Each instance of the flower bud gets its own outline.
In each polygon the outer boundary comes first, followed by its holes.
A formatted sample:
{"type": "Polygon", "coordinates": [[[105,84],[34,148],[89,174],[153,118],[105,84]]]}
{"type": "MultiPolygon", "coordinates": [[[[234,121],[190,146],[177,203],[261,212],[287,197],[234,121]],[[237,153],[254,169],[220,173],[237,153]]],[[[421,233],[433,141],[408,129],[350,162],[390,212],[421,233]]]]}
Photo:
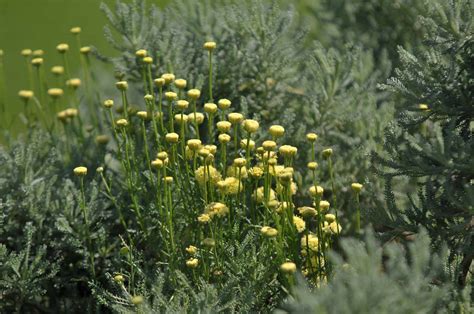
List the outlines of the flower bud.
{"type": "Polygon", "coordinates": [[[230,108],[231,104],[231,101],[227,99],[221,99],[218,101],[218,105],[221,110],[225,110],[229,108],[230,108]]]}
{"type": "Polygon", "coordinates": [[[87,175],[87,168],[82,166],[81,166],[74,168],[74,170],[73,171],[76,176],[83,176],[87,175]]]}

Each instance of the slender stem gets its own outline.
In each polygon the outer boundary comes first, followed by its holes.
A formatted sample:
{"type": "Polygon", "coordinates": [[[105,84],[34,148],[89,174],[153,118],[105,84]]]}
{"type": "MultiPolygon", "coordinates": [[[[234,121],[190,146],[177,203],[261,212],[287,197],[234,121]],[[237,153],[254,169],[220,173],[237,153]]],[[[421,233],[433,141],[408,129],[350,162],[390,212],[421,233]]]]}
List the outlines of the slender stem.
{"type": "Polygon", "coordinates": [[[209,51],[209,96],[210,102],[213,102],[212,85],[212,66],[212,51],[209,51]]]}
{"type": "Polygon", "coordinates": [[[200,139],[199,128],[197,119],[197,115],[196,104],[197,100],[195,99],[193,99],[192,104],[193,104],[194,122],[195,131],[198,139],[200,139]]]}

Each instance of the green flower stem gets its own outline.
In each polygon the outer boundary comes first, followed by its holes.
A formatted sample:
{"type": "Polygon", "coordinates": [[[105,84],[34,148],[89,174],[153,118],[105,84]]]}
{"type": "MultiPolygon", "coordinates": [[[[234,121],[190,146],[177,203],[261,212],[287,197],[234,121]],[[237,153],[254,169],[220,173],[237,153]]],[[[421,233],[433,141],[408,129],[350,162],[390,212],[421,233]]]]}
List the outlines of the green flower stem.
{"type": "Polygon", "coordinates": [[[212,142],[213,140],[213,123],[214,117],[213,113],[209,113],[208,118],[208,138],[209,142],[212,142]]]}
{"type": "Polygon", "coordinates": [[[238,156],[238,129],[239,125],[238,124],[234,124],[233,126],[234,138],[234,153],[236,159],[238,156]]]}
{"type": "Polygon", "coordinates": [[[169,132],[174,132],[174,127],[173,110],[173,102],[174,101],[170,100],[168,106],[168,110],[169,128],[169,132]]]}
{"type": "Polygon", "coordinates": [[[192,102],[194,117],[194,125],[197,138],[198,139],[200,139],[199,128],[196,113],[197,115],[196,104],[197,100],[195,99],[193,99],[192,102]]]}
{"type": "MultiPolygon", "coordinates": [[[[330,176],[332,193],[332,199],[334,210],[335,208],[336,224],[340,223],[339,222],[338,217],[337,203],[337,199],[335,187],[334,176],[334,171],[331,157],[329,157],[328,160],[328,164],[330,176]]],[[[339,228],[337,226],[337,236],[341,235],[340,234],[339,228]]]]}
{"type": "Polygon", "coordinates": [[[130,123],[129,119],[128,106],[128,102],[127,95],[125,90],[122,90],[121,93],[122,97],[123,113],[128,122],[130,123]]]}
{"type": "Polygon", "coordinates": [[[212,76],[212,51],[209,51],[209,96],[210,102],[213,102],[212,85],[213,81],[212,76]]]}
{"type": "Polygon", "coordinates": [[[163,87],[161,86],[160,85],[159,90],[158,105],[158,109],[160,117],[160,130],[161,134],[164,134],[164,130],[163,113],[162,107],[163,93],[163,87]]]}
{"type": "Polygon", "coordinates": [[[356,208],[355,225],[355,229],[356,233],[360,233],[360,224],[361,226],[360,217],[360,194],[359,192],[355,192],[356,204],[356,208]]]}

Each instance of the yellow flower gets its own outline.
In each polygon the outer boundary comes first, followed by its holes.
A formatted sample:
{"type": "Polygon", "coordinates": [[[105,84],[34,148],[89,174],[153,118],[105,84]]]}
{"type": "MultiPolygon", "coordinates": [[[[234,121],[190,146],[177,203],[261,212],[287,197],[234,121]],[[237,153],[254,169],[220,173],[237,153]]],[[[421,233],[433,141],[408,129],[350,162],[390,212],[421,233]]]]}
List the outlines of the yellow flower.
{"type": "Polygon", "coordinates": [[[166,141],[169,143],[177,143],[179,140],[179,135],[176,133],[167,133],[165,136],[166,141]]]}
{"type": "Polygon", "coordinates": [[[335,215],[333,214],[327,214],[324,216],[326,221],[329,223],[331,223],[335,221],[336,219],[335,215]]]}
{"type": "Polygon", "coordinates": [[[307,168],[313,171],[317,169],[318,165],[318,163],[313,161],[314,162],[309,162],[307,166],[309,167],[307,168]]]}
{"type": "Polygon", "coordinates": [[[187,94],[190,99],[197,100],[200,96],[201,93],[199,89],[190,89],[187,93],[187,94]]]}
{"type": "Polygon", "coordinates": [[[135,52],[136,57],[141,58],[143,58],[147,56],[147,50],[143,49],[140,49],[135,52]]]}
{"type": "Polygon", "coordinates": [[[305,230],[306,226],[305,221],[301,218],[297,216],[293,216],[293,223],[295,226],[299,234],[305,230]]]}
{"type": "Polygon", "coordinates": [[[313,133],[308,133],[306,136],[307,140],[311,142],[313,142],[317,140],[318,136],[317,134],[313,133]]]}
{"type": "Polygon", "coordinates": [[[224,180],[222,180],[217,183],[217,186],[222,194],[227,195],[234,195],[238,194],[239,190],[239,186],[241,192],[243,189],[243,185],[241,181],[234,177],[228,177],[224,180]]]}
{"type": "Polygon", "coordinates": [[[363,187],[363,185],[359,183],[352,183],[351,186],[352,190],[356,193],[360,193],[363,187]]]}
{"type": "Polygon", "coordinates": [[[215,49],[216,47],[216,43],[211,41],[209,42],[205,42],[203,46],[205,50],[211,51],[215,49]]]}
{"type": "Polygon", "coordinates": [[[199,263],[198,259],[194,258],[192,258],[186,261],[186,266],[189,268],[195,268],[197,267],[199,263]]]}
{"type": "Polygon", "coordinates": [[[297,152],[297,148],[293,146],[289,145],[283,145],[279,148],[279,152],[283,157],[288,158],[286,157],[291,157],[295,156],[297,152]]]}
{"type": "Polygon", "coordinates": [[[110,108],[114,105],[114,101],[112,99],[108,99],[104,101],[104,107],[109,108],[110,108]]]}
{"type": "Polygon", "coordinates": [[[228,119],[231,123],[232,124],[237,124],[241,122],[244,118],[242,114],[238,113],[229,113],[228,115],[228,119]]]}
{"type": "Polygon", "coordinates": [[[218,136],[218,139],[220,143],[225,144],[229,142],[230,142],[231,138],[230,135],[223,133],[218,136]]]}
{"type": "Polygon", "coordinates": [[[315,252],[318,251],[319,240],[318,239],[316,235],[310,233],[308,236],[303,236],[301,239],[301,246],[305,251],[307,247],[311,251],[315,252]]]}
{"type": "Polygon", "coordinates": [[[318,196],[322,196],[324,189],[320,186],[311,186],[309,189],[309,191],[310,195],[314,197],[318,196]]]}
{"type": "Polygon", "coordinates": [[[33,56],[35,57],[39,57],[44,55],[44,50],[40,49],[35,50],[33,52],[33,56]]]}
{"type": "Polygon", "coordinates": [[[205,209],[205,214],[209,215],[211,218],[215,216],[222,217],[226,216],[229,212],[229,208],[224,204],[219,202],[215,202],[207,205],[205,209]]]}
{"type": "Polygon", "coordinates": [[[62,66],[54,66],[51,68],[51,72],[56,75],[62,75],[64,72],[64,67],[62,66]]]}
{"type": "Polygon", "coordinates": [[[70,30],[71,33],[76,35],[80,33],[81,31],[81,27],[72,27],[70,30]]]}
{"type": "Polygon", "coordinates": [[[231,123],[227,121],[218,121],[216,125],[218,130],[222,133],[228,133],[231,127],[231,123]]]}
{"type": "Polygon", "coordinates": [[[32,50],[30,49],[24,49],[21,51],[21,55],[27,57],[31,55],[32,54],[32,50]]]}
{"type": "Polygon", "coordinates": [[[154,79],[154,84],[158,87],[162,87],[165,83],[165,79],[161,77],[161,78],[154,79]]]}
{"type": "Polygon", "coordinates": [[[69,48],[68,44],[62,43],[58,45],[57,44],[56,48],[58,52],[63,53],[64,53],[69,50],[69,48]]]}
{"type": "Polygon", "coordinates": [[[158,159],[156,159],[151,162],[151,166],[156,169],[161,169],[163,166],[164,165],[162,160],[158,159]]]}
{"type": "Polygon", "coordinates": [[[263,169],[260,167],[256,166],[251,168],[250,167],[249,174],[252,178],[256,179],[260,178],[263,174],[263,169]]]}
{"type": "Polygon", "coordinates": [[[77,89],[81,84],[81,80],[78,78],[72,78],[66,81],[66,85],[72,87],[73,89],[77,89]]]}
{"type": "Polygon", "coordinates": [[[116,88],[122,91],[124,91],[128,89],[128,83],[125,81],[120,81],[115,83],[116,87],[116,88]]]}
{"type": "Polygon", "coordinates": [[[148,56],[143,58],[143,62],[147,64],[152,64],[153,62],[153,58],[148,56]]]}
{"type": "Polygon", "coordinates": [[[35,58],[31,60],[31,63],[35,66],[39,67],[42,63],[43,65],[43,60],[44,62],[43,58],[35,58]]]}
{"type": "Polygon", "coordinates": [[[328,159],[333,153],[333,150],[330,148],[326,149],[325,148],[322,152],[322,155],[324,159],[328,159]]]}
{"type": "Polygon", "coordinates": [[[131,300],[131,301],[134,305],[138,305],[142,304],[144,300],[142,296],[133,296],[131,300]]]}
{"type": "Polygon", "coordinates": [[[80,48],[80,53],[86,55],[90,53],[91,49],[89,46],[85,46],[80,48]]]}
{"type": "Polygon", "coordinates": [[[277,146],[276,142],[271,140],[267,140],[262,143],[262,147],[267,151],[273,151],[276,147],[277,146]]]}
{"type": "Polygon", "coordinates": [[[174,82],[175,86],[180,89],[184,89],[187,85],[187,81],[183,79],[176,79],[174,82]]]}
{"type": "Polygon", "coordinates": [[[331,204],[327,201],[324,200],[320,201],[319,205],[321,210],[323,211],[327,211],[329,209],[330,205],[331,204]]]}
{"type": "Polygon", "coordinates": [[[125,119],[120,119],[116,121],[116,125],[120,127],[124,127],[128,125],[128,121],[125,119]]]}
{"type": "Polygon", "coordinates": [[[120,284],[124,282],[124,278],[123,275],[119,274],[115,276],[114,277],[114,281],[120,284]]]}
{"type": "Polygon", "coordinates": [[[146,111],[138,111],[136,114],[138,117],[144,120],[146,120],[148,115],[146,111]]]}
{"type": "MultiPolygon", "coordinates": [[[[255,194],[255,199],[257,203],[263,203],[264,201],[264,187],[258,187],[255,194]]],[[[268,201],[271,201],[276,199],[276,194],[274,190],[270,188],[269,193],[269,197],[268,201]]]]}
{"type": "Polygon", "coordinates": [[[197,219],[199,223],[206,224],[211,221],[211,216],[207,214],[201,214],[197,219]]]}
{"type": "Polygon", "coordinates": [[[87,168],[82,166],[81,166],[74,168],[74,170],[73,171],[76,176],[83,176],[87,175],[87,168]]]}
{"type": "Polygon", "coordinates": [[[192,113],[188,114],[188,120],[191,122],[197,121],[197,124],[202,124],[204,122],[204,118],[205,118],[203,114],[199,112],[196,112],[196,114],[192,113]]]}
{"type": "Polygon", "coordinates": [[[62,89],[58,88],[51,88],[49,89],[48,90],[48,95],[49,95],[53,98],[57,98],[61,97],[64,93],[64,91],[62,89]]]}
{"type": "Polygon", "coordinates": [[[189,246],[185,249],[187,253],[191,255],[195,255],[196,254],[198,249],[196,249],[198,248],[192,245],[189,246]]]}
{"type": "Polygon", "coordinates": [[[198,151],[201,147],[202,143],[199,139],[191,139],[187,141],[187,146],[188,146],[190,150],[194,151],[198,151]]]}
{"type": "Polygon", "coordinates": [[[221,99],[218,101],[218,105],[221,110],[225,110],[229,108],[230,108],[231,104],[231,101],[227,99],[221,99]]]}
{"type": "Polygon", "coordinates": [[[247,119],[243,121],[243,126],[244,130],[248,132],[249,133],[254,133],[258,130],[259,126],[259,122],[255,120],[251,119],[247,119]]]}
{"type": "Polygon", "coordinates": [[[331,233],[335,234],[339,234],[342,230],[342,228],[340,224],[339,224],[335,221],[329,224],[329,229],[331,233]]]}
{"type": "Polygon", "coordinates": [[[303,216],[304,217],[313,217],[317,215],[317,212],[315,208],[307,206],[303,206],[305,207],[299,207],[298,210],[299,214],[303,216]]]}
{"type": "MultiPolygon", "coordinates": [[[[226,172],[228,176],[236,177],[236,179],[239,175],[239,168],[233,165],[228,167],[226,172]]],[[[242,166],[240,169],[240,178],[242,179],[246,179],[248,176],[248,172],[246,166],[242,166]]]]}
{"type": "Polygon", "coordinates": [[[217,105],[213,103],[205,103],[204,106],[204,111],[209,114],[213,114],[217,112],[217,105]]]}
{"type": "Polygon", "coordinates": [[[29,100],[30,99],[34,96],[34,92],[30,90],[21,90],[18,92],[18,96],[23,99],[25,100],[29,100]]]}
{"type": "Polygon", "coordinates": [[[426,104],[420,104],[419,103],[418,108],[423,111],[427,111],[429,110],[429,106],[426,104]]]}
{"type": "Polygon", "coordinates": [[[248,146],[249,151],[252,151],[255,147],[255,142],[253,140],[243,139],[240,142],[240,147],[246,151],[248,146]]]}
{"type": "Polygon", "coordinates": [[[175,100],[177,98],[177,94],[174,92],[165,92],[165,98],[169,101],[175,100]]]}
{"type": "Polygon", "coordinates": [[[179,124],[183,123],[187,123],[188,119],[188,116],[186,114],[180,115],[182,114],[176,114],[174,117],[175,122],[179,124]]]}
{"type": "Polygon", "coordinates": [[[280,266],[280,270],[285,273],[290,274],[292,274],[296,272],[296,264],[292,262],[285,262],[280,266]]]}
{"type": "Polygon", "coordinates": [[[272,125],[269,129],[269,133],[275,138],[279,138],[283,136],[285,131],[284,127],[279,125],[272,125]]]}
{"type": "Polygon", "coordinates": [[[171,73],[166,73],[161,76],[161,77],[164,81],[165,84],[169,84],[173,82],[175,79],[175,75],[171,73]]]}
{"type": "Polygon", "coordinates": [[[208,182],[212,185],[214,185],[219,181],[221,180],[221,174],[218,172],[219,171],[212,166],[203,167],[205,166],[200,166],[195,172],[195,178],[199,185],[203,186],[208,182]]]}

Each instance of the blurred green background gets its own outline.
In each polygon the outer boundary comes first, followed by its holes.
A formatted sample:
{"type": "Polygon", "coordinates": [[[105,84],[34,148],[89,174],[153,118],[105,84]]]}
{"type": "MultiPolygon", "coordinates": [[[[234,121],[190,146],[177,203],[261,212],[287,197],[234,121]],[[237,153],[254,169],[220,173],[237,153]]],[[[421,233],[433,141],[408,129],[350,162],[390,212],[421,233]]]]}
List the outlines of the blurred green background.
{"type": "MultiPolygon", "coordinates": [[[[58,43],[64,42],[68,43],[73,51],[70,55],[71,72],[74,73],[74,66],[79,65],[76,42],[69,31],[71,27],[78,26],[82,27],[81,40],[83,45],[92,45],[98,48],[102,53],[111,54],[112,51],[103,37],[103,30],[106,20],[99,6],[102,1],[112,6],[116,0],[0,0],[0,48],[4,53],[4,60],[6,83],[6,114],[0,121],[9,121],[4,127],[14,131],[21,127],[17,117],[23,106],[17,95],[18,91],[22,89],[28,89],[28,82],[27,71],[24,58],[20,54],[21,49],[44,49],[45,69],[47,73],[53,65],[61,65],[61,59],[55,48],[58,43]]],[[[162,6],[169,0],[148,0],[147,3],[155,3],[162,6]]]]}

